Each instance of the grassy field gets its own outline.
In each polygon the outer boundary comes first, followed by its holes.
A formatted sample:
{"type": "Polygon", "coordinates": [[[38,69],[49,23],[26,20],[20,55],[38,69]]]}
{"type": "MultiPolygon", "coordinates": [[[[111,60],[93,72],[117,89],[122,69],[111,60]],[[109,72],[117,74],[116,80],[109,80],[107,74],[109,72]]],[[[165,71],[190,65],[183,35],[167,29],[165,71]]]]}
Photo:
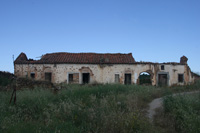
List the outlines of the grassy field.
{"type": "Polygon", "coordinates": [[[164,98],[163,105],[164,107],[161,112],[161,110],[157,112],[156,120],[155,121],[155,126],[156,124],[158,128],[159,126],[161,131],[162,130],[164,129],[165,132],[172,132],[191,133],[199,133],[200,131],[200,93],[195,93],[197,94],[178,95],[173,97],[170,95],[164,98]]]}
{"type": "Polygon", "coordinates": [[[193,95],[179,96],[173,97],[169,96],[164,99],[164,108],[165,114],[170,116],[172,124],[174,127],[176,131],[182,132],[186,132],[199,133],[200,131],[200,93],[193,95]]]}
{"type": "MultiPolygon", "coordinates": [[[[153,99],[159,97],[177,92],[190,91],[200,88],[200,81],[195,84],[190,86],[178,87],[162,88],[150,86],[124,85],[61,85],[62,89],[56,93],[51,90],[43,88],[36,88],[32,90],[28,89],[25,89],[17,91],[17,100],[16,105],[9,103],[12,92],[10,91],[0,91],[0,132],[50,132],[89,132],[99,132],[114,133],[118,132],[122,133],[135,132],[160,132],[160,127],[151,124],[145,114],[148,107],[148,103],[153,99]]],[[[175,113],[166,110],[172,110],[166,108],[165,112],[169,115],[175,113]]],[[[185,130],[179,129],[183,132],[185,130]]]]}

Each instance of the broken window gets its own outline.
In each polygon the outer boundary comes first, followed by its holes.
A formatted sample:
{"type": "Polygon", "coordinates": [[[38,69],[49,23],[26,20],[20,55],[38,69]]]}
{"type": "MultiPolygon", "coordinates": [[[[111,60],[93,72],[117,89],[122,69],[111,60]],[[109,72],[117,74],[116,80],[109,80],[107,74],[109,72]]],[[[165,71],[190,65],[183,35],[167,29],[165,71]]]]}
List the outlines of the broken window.
{"type": "Polygon", "coordinates": [[[119,83],[120,79],[119,81],[119,74],[115,74],[115,83],[119,83]]]}
{"type": "Polygon", "coordinates": [[[31,71],[30,76],[32,79],[35,79],[35,74],[36,73],[32,72],[31,71]]]}
{"type": "Polygon", "coordinates": [[[178,81],[179,83],[183,83],[184,81],[184,75],[182,74],[178,74],[178,81]]]}
{"type": "Polygon", "coordinates": [[[131,84],[131,74],[125,74],[125,79],[124,83],[127,84],[131,84]]]}
{"type": "Polygon", "coordinates": [[[83,73],[82,76],[82,83],[84,84],[88,84],[90,80],[90,73],[83,73]]]}
{"type": "Polygon", "coordinates": [[[69,83],[79,83],[79,73],[71,73],[73,74],[69,74],[68,77],[69,83]]]}
{"type": "Polygon", "coordinates": [[[165,69],[164,65],[161,65],[161,70],[165,70],[165,69]]]}
{"type": "Polygon", "coordinates": [[[45,79],[46,81],[50,81],[51,82],[52,73],[51,72],[47,72],[46,74],[45,72],[45,79]]]}

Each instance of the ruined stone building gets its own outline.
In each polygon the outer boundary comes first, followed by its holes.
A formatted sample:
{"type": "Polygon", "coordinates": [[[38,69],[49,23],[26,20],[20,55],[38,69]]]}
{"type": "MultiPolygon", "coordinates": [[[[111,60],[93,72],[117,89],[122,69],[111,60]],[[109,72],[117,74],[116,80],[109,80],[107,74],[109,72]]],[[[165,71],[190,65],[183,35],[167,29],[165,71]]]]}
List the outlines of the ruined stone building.
{"type": "Polygon", "coordinates": [[[14,62],[14,72],[17,77],[24,77],[36,80],[47,80],[53,83],[59,83],[88,84],[98,83],[103,84],[109,83],[130,84],[141,84],[141,76],[144,72],[148,73],[149,77],[150,84],[155,85],[162,85],[166,86],[191,84],[190,83],[194,82],[194,78],[192,72],[187,64],[187,60],[188,60],[185,56],[181,57],[179,64],[174,62],[164,63],[140,62],[136,62],[131,53],[127,54],[119,54],[121,53],[113,54],[109,54],[87,53],[56,53],[46,54],[42,56],[39,60],[28,59],[25,53],[21,53],[14,62]]]}

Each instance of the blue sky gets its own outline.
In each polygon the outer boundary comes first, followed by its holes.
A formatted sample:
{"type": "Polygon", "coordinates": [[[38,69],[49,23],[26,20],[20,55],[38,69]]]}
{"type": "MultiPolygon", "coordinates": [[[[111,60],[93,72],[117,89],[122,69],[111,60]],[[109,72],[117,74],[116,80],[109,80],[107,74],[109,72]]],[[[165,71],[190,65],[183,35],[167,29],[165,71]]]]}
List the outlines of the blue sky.
{"type": "Polygon", "coordinates": [[[189,58],[188,63],[192,71],[196,72],[200,72],[200,62],[199,58],[200,46],[200,0],[0,0],[0,44],[1,48],[0,53],[0,59],[1,63],[0,67],[0,71],[14,71],[12,59],[12,54],[16,58],[21,52],[25,52],[29,58],[38,59],[35,58],[47,53],[58,52],[75,52],[118,53],[129,53],[131,52],[136,61],[167,62],[179,62],[181,56],[185,55],[189,58]]]}

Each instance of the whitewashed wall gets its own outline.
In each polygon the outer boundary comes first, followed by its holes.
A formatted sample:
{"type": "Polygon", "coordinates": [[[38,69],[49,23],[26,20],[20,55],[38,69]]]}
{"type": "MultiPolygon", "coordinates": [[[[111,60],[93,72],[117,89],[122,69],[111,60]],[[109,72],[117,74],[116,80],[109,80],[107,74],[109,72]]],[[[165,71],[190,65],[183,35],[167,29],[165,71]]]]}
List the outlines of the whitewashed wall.
{"type": "Polygon", "coordinates": [[[90,83],[114,83],[115,81],[115,74],[119,74],[120,76],[120,83],[124,84],[125,73],[129,73],[132,74],[132,83],[135,84],[137,83],[137,80],[141,72],[149,72],[152,76],[152,85],[156,85],[157,84],[158,76],[159,73],[167,73],[169,78],[168,85],[170,86],[174,84],[179,84],[178,81],[178,74],[184,74],[184,79],[186,84],[195,81],[192,77],[191,72],[188,68],[187,65],[183,65],[161,64],[149,64],[142,63],[140,64],[126,64],[106,65],[84,64],[21,64],[15,64],[15,75],[19,77],[30,77],[30,75],[33,71],[35,74],[35,79],[38,80],[45,80],[45,72],[51,72],[52,74],[52,82],[55,83],[61,83],[63,82],[68,83],[69,79],[68,80],[68,75],[72,73],[79,73],[79,82],[81,85],[82,81],[82,73],[90,72],[90,83]],[[161,71],[161,65],[164,65],[165,69],[161,71]]]}

